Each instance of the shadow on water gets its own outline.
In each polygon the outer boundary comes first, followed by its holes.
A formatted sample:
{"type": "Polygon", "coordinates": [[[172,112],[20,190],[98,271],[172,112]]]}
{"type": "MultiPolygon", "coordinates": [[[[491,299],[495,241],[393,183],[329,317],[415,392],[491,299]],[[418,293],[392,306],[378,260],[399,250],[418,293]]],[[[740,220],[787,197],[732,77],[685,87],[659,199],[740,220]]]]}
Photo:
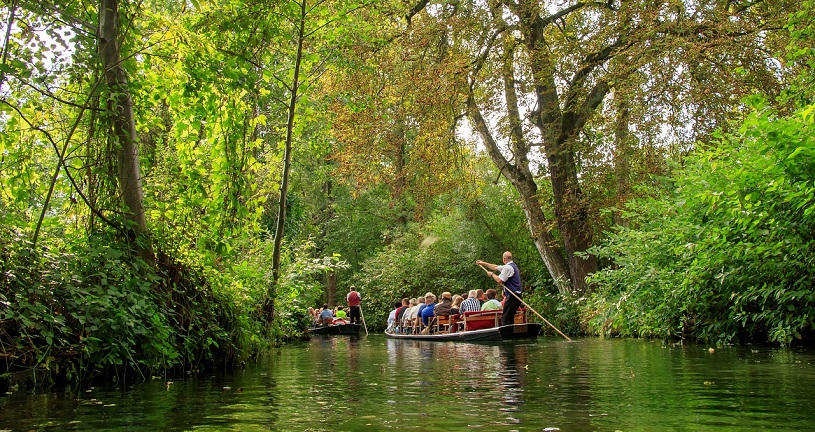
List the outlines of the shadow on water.
{"type": "Polygon", "coordinates": [[[815,386],[815,356],[812,352],[750,347],[723,348],[710,352],[707,347],[670,345],[657,342],[585,339],[571,343],[543,337],[535,343],[495,344],[452,343],[387,339],[379,334],[366,337],[327,336],[273,350],[260,361],[243,369],[171,383],[158,381],[118,390],[95,390],[81,394],[38,394],[19,391],[0,399],[0,430],[74,430],[183,431],[187,430],[282,431],[343,431],[415,429],[506,431],[616,431],[688,430],[735,431],[760,430],[815,431],[815,413],[811,411],[812,391],[815,386]]]}

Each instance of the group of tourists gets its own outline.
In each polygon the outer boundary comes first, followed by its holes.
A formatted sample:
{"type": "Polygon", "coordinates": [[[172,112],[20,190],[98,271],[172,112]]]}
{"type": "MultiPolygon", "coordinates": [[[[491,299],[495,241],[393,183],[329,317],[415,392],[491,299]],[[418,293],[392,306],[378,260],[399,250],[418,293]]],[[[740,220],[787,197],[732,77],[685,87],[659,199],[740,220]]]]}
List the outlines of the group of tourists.
{"type": "MultiPolygon", "coordinates": [[[[431,292],[416,298],[406,298],[394,303],[388,318],[388,331],[404,333],[411,332],[430,326],[437,317],[460,317],[468,312],[483,311],[501,311],[501,325],[508,325],[514,323],[515,314],[522,302],[520,298],[522,289],[519,267],[513,262],[512,254],[507,251],[502,256],[503,265],[498,265],[479,260],[474,263],[483,269],[488,276],[503,287],[502,301],[498,301],[498,293],[495,289],[481,290],[470,290],[466,293],[454,295],[449,292],[443,292],[439,298],[431,292]]],[[[314,325],[329,325],[336,324],[338,320],[342,323],[361,324],[361,295],[356,291],[355,286],[351,286],[346,298],[348,309],[347,313],[344,306],[339,305],[332,309],[325,304],[320,308],[309,308],[309,313],[313,320],[314,325]]],[[[456,331],[452,324],[449,330],[456,331]]]]}
{"type": "MultiPolygon", "coordinates": [[[[496,265],[479,260],[475,263],[486,271],[487,275],[503,286],[503,301],[497,299],[498,294],[495,289],[483,290],[471,290],[467,293],[459,295],[453,295],[449,292],[443,292],[439,299],[431,292],[427,292],[424,296],[413,298],[404,298],[398,302],[394,302],[393,307],[388,316],[388,331],[400,333],[411,333],[430,325],[435,317],[456,317],[472,311],[481,311],[502,310],[501,325],[513,324],[515,314],[521,303],[520,297],[522,288],[519,269],[513,261],[511,252],[505,252],[502,257],[503,265],[496,265]],[[498,275],[492,272],[499,271],[498,275]]],[[[457,330],[451,326],[450,331],[457,330]]]]}
{"type": "Polygon", "coordinates": [[[497,300],[497,292],[494,288],[486,291],[479,290],[471,290],[467,293],[453,295],[449,292],[443,292],[439,300],[431,291],[418,298],[405,298],[400,302],[395,302],[388,318],[388,327],[390,331],[404,332],[410,329],[429,325],[434,317],[445,317],[461,315],[466,312],[479,311],[502,310],[503,306],[501,302],[497,300]]]}
{"type": "Polygon", "coordinates": [[[313,325],[329,325],[337,323],[342,323],[361,324],[361,296],[356,290],[355,286],[352,285],[346,297],[348,307],[347,313],[344,306],[338,305],[332,309],[328,307],[328,304],[324,304],[321,308],[308,308],[308,314],[312,317],[313,325]]]}

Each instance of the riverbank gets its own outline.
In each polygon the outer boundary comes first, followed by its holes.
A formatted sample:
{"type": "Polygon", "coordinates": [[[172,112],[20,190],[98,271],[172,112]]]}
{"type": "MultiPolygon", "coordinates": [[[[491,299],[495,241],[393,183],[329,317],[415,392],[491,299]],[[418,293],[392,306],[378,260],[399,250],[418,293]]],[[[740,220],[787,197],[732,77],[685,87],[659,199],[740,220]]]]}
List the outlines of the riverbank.
{"type": "Polygon", "coordinates": [[[275,333],[261,317],[258,301],[244,298],[218,286],[219,280],[200,269],[192,268],[160,252],[155,263],[148,263],[113,242],[85,246],[67,245],[59,254],[46,249],[32,250],[22,243],[4,243],[0,279],[0,343],[2,347],[0,370],[0,392],[14,388],[29,388],[116,381],[147,381],[153,376],[184,378],[192,371],[231,367],[245,361],[286,335],[279,330],[275,333]]]}

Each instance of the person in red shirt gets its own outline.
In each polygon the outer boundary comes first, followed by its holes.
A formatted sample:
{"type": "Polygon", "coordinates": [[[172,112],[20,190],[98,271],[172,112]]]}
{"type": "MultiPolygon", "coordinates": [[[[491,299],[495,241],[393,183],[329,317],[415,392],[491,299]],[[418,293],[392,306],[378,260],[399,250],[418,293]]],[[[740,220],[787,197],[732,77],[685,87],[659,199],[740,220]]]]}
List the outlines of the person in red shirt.
{"type": "Polygon", "coordinates": [[[352,324],[361,324],[361,311],[360,307],[361,303],[361,298],[360,294],[356,291],[355,286],[352,285],[346,299],[349,307],[349,318],[352,324]]]}

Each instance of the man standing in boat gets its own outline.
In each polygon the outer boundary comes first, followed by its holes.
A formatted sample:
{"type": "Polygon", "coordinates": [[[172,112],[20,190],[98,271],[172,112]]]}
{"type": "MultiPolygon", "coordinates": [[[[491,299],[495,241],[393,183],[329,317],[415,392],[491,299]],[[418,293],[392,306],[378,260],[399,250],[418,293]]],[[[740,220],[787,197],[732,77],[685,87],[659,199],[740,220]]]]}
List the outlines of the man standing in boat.
{"type": "Polygon", "coordinates": [[[361,324],[361,311],[360,307],[361,301],[361,297],[359,293],[355,290],[355,286],[352,285],[346,299],[349,309],[349,318],[352,324],[361,324]]]}
{"type": "Polygon", "coordinates": [[[521,304],[521,299],[522,283],[518,266],[514,263],[511,252],[507,251],[502,255],[503,265],[498,265],[478,260],[475,263],[490,270],[501,272],[497,275],[487,270],[487,275],[504,287],[503,294],[505,299],[502,314],[502,325],[509,325],[514,323],[514,316],[521,304]]]}

